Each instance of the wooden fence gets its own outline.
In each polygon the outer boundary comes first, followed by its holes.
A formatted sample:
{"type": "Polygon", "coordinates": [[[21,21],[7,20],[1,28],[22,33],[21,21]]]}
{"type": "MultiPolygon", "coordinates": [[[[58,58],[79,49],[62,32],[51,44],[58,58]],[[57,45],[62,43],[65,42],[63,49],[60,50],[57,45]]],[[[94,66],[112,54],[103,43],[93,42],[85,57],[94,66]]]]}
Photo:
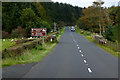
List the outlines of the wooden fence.
{"type": "Polygon", "coordinates": [[[105,45],[116,51],[120,52],[120,42],[119,44],[115,42],[107,41],[107,43],[105,45]]]}
{"type": "Polygon", "coordinates": [[[112,42],[104,39],[104,37],[98,35],[94,35],[94,40],[95,42],[100,44],[103,45],[104,45],[110,48],[111,49],[115,50],[116,52],[120,52],[120,43],[116,42],[112,42]]]}

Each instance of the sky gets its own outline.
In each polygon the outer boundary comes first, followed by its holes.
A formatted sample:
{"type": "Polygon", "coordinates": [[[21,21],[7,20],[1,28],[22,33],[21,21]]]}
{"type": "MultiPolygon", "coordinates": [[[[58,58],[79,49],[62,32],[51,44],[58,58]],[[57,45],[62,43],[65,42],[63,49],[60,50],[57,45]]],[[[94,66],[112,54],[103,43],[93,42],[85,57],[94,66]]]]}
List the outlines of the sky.
{"type": "MultiPolygon", "coordinates": [[[[74,6],[83,7],[87,7],[92,5],[92,1],[93,2],[97,0],[52,0],[53,2],[66,3],[70,4],[74,6]]],[[[114,5],[114,6],[118,6],[118,3],[120,0],[101,0],[105,2],[103,6],[104,7],[110,7],[114,5]]]]}

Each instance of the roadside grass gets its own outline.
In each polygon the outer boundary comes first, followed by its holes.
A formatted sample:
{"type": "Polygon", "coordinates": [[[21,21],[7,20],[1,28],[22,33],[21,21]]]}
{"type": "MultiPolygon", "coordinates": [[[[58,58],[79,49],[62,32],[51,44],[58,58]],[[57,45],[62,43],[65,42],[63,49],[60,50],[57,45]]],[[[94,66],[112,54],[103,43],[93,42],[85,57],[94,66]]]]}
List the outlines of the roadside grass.
{"type": "Polygon", "coordinates": [[[4,40],[6,41],[2,41],[5,39],[2,39],[1,40],[2,44],[1,42],[2,46],[2,50],[12,47],[12,46],[16,45],[15,41],[10,41],[13,39],[6,39],[4,40]]]}
{"type": "Polygon", "coordinates": [[[101,45],[97,43],[97,45],[105,50],[110,53],[116,56],[116,57],[120,57],[119,53],[120,55],[120,53],[115,51],[112,49],[104,45],[101,45]]]}
{"type": "Polygon", "coordinates": [[[95,44],[101,48],[102,48],[108,52],[116,56],[116,57],[120,57],[118,52],[117,52],[109,47],[105,45],[103,45],[96,43],[95,42],[94,39],[93,40],[91,36],[85,36],[89,41],[94,42],[95,44]]]}
{"type": "MultiPolygon", "coordinates": [[[[37,48],[32,48],[34,49],[24,51],[24,53],[20,56],[14,58],[12,57],[3,59],[2,62],[2,67],[5,67],[18,64],[25,64],[35,62],[39,62],[40,61],[47,55],[51,52],[58,42],[50,43],[52,42],[49,42],[45,43],[45,48],[42,47],[42,45],[38,45],[37,48]]],[[[60,33],[57,37],[57,39],[58,41],[64,32],[65,28],[63,28],[60,32],[60,33]]]]}
{"type": "Polygon", "coordinates": [[[82,35],[84,35],[86,38],[87,39],[91,42],[94,42],[96,45],[110,53],[116,56],[116,57],[120,57],[119,53],[120,55],[120,52],[117,52],[109,47],[105,45],[100,45],[102,44],[95,43],[93,35],[94,37],[95,34],[94,33],[90,33],[90,35],[87,35],[86,31],[87,32],[89,31],[82,30],[78,28],[76,28],[76,32],[82,35]],[[84,33],[82,34],[80,32],[80,31],[84,31],[84,33]]]}
{"type": "MultiPolygon", "coordinates": [[[[11,40],[13,39],[0,39],[0,45],[3,45],[1,46],[0,47],[0,51],[7,49],[11,47],[16,46],[16,42],[15,41],[14,42],[15,38],[12,42],[11,40]],[[4,40],[6,41],[3,41],[4,40]]],[[[61,29],[61,31],[59,35],[57,36],[59,36],[63,33],[65,28],[61,29]]],[[[51,35],[53,33],[48,33],[48,35],[51,35]]],[[[16,39],[17,40],[18,40],[20,39],[16,39]]]]}
{"type": "Polygon", "coordinates": [[[40,45],[36,48],[38,49],[33,48],[35,49],[25,51],[21,56],[14,58],[7,58],[2,60],[2,67],[13,65],[20,64],[24,64],[28,63],[35,62],[42,60],[53,48],[56,44],[57,43],[46,43],[45,46],[45,48],[41,48],[43,47],[40,45]]]}
{"type": "Polygon", "coordinates": [[[2,39],[0,39],[0,51],[2,51],[2,39]]]}
{"type": "Polygon", "coordinates": [[[94,42],[94,40],[91,34],[90,36],[86,36],[86,37],[89,41],[94,42]]]}

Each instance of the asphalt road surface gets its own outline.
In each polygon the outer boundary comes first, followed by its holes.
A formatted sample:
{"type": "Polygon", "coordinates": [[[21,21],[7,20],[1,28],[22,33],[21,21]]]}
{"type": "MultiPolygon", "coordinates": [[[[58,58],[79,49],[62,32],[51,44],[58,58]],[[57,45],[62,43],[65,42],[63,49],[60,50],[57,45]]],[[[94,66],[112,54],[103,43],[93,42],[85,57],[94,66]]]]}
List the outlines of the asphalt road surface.
{"type": "Polygon", "coordinates": [[[66,27],[65,31],[58,44],[50,54],[45,57],[42,61],[34,63],[26,64],[25,65],[23,64],[3,68],[3,77],[6,78],[117,78],[118,76],[118,58],[107,52],[99,47],[95,44],[91,42],[90,42],[83,36],[75,32],[71,32],[69,27],[66,27]]]}

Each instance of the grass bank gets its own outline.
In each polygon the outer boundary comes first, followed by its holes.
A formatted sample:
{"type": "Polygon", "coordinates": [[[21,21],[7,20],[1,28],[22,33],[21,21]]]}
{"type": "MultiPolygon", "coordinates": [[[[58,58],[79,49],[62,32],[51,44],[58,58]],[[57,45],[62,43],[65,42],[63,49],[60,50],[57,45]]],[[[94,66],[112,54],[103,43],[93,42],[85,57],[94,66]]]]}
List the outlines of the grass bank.
{"type": "Polygon", "coordinates": [[[5,48],[9,48],[15,45],[16,45],[15,41],[10,41],[13,39],[0,39],[2,43],[1,42],[2,48],[3,51],[5,48]]]}
{"type": "MultiPolygon", "coordinates": [[[[51,52],[58,42],[50,43],[52,42],[49,42],[45,43],[45,48],[42,47],[42,45],[38,45],[37,48],[32,48],[34,49],[24,51],[24,52],[21,56],[13,58],[12,57],[3,59],[2,62],[2,67],[4,67],[18,64],[23,64],[35,62],[39,62],[40,61],[47,55],[51,52]]],[[[60,32],[58,36],[57,34],[57,40],[59,41],[60,38],[64,32],[65,28],[63,28],[60,32]]]]}
{"type": "Polygon", "coordinates": [[[117,57],[120,57],[120,56],[119,56],[120,52],[118,52],[105,45],[100,45],[102,44],[95,43],[94,37],[95,33],[91,33],[88,31],[82,30],[78,28],[76,28],[76,32],[80,34],[85,36],[89,41],[93,42],[97,45],[105,50],[110,53],[116,56],[117,57]],[[84,31],[84,33],[81,33],[81,31],[84,31]],[[89,36],[88,34],[89,32],[89,36]]]}

